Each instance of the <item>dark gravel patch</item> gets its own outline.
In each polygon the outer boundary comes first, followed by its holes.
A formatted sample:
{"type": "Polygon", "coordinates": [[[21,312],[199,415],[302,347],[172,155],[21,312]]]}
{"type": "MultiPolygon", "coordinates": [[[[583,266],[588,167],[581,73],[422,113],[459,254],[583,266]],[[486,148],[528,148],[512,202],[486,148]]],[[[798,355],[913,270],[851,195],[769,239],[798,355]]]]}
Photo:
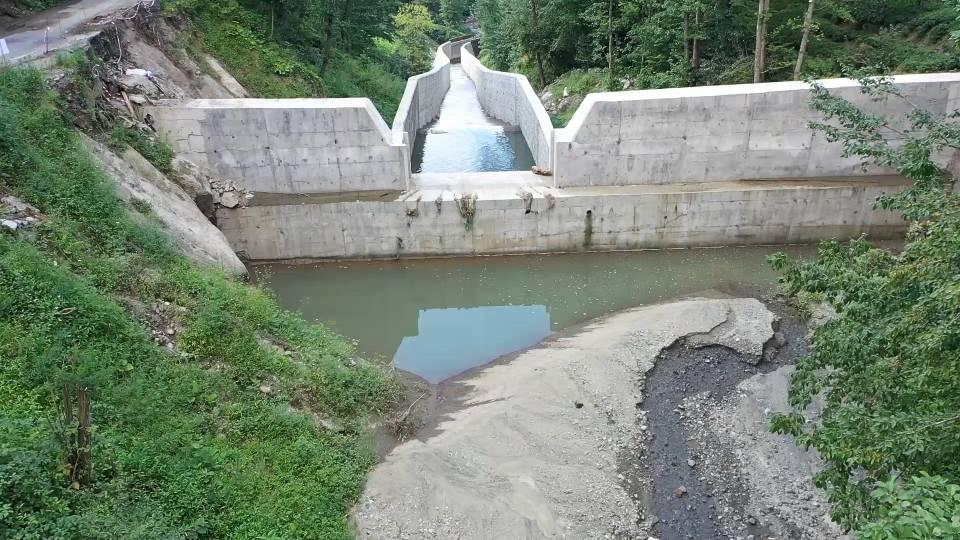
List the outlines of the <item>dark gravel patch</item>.
{"type": "Polygon", "coordinates": [[[650,535],[660,540],[729,538],[732,530],[741,538],[770,538],[776,535],[744,509],[751,494],[739,475],[733,453],[713,437],[690,429],[685,421],[692,412],[685,410],[684,399],[706,393],[707,401],[717,406],[744,380],[758,373],[768,373],[792,362],[806,350],[805,327],[788,307],[776,300],[767,300],[767,307],[781,318],[779,332],[787,344],[756,366],[750,365],[736,352],[721,346],[692,349],[679,342],[662,352],[654,369],[646,374],[644,402],[638,404],[642,434],[647,438],[620,461],[627,487],[642,508],[647,508],[655,517],[650,535]],[[703,448],[709,449],[709,455],[703,455],[703,448]]]}

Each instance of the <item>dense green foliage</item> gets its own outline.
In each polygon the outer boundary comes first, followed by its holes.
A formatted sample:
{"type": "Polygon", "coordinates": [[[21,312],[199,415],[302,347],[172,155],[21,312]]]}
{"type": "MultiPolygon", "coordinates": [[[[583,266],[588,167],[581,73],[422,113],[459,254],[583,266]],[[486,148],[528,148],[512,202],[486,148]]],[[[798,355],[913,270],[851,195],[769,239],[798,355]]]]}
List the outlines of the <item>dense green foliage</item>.
{"type": "Polygon", "coordinates": [[[436,43],[431,40],[429,33],[434,24],[428,10],[425,6],[417,4],[406,4],[401,6],[394,18],[401,54],[413,73],[422,73],[431,70],[436,43]]]}
{"type": "MultiPolygon", "coordinates": [[[[628,79],[634,88],[647,88],[752,82],[758,4],[753,0],[477,0],[474,10],[480,22],[483,60],[493,68],[524,72],[536,86],[541,84],[539,56],[545,84],[571,70],[609,69],[612,40],[613,79],[609,88],[621,89],[620,79],[628,79]]],[[[960,62],[948,34],[959,27],[953,6],[941,0],[816,0],[811,37],[802,74],[811,77],[837,76],[845,68],[870,67],[887,72],[921,72],[960,69],[960,62]]],[[[771,0],[768,16],[765,80],[789,80],[792,76],[801,40],[806,1],[771,0]]]]}
{"type": "Polygon", "coordinates": [[[439,7],[439,18],[442,24],[450,28],[464,30],[464,20],[466,16],[467,8],[467,0],[441,0],[439,7]]]}
{"type": "Polygon", "coordinates": [[[364,417],[383,412],[395,396],[395,385],[380,367],[353,358],[350,345],[323,327],[308,325],[297,315],[281,310],[269,295],[212,270],[196,267],[178,253],[157,224],[125,207],[56,108],[39,72],[22,70],[0,70],[0,193],[16,195],[37,206],[47,218],[30,231],[0,231],[0,538],[31,539],[82,538],[349,538],[345,512],[359,494],[366,471],[375,462],[365,434],[364,417]],[[64,458],[71,450],[62,421],[61,389],[65,383],[89,388],[92,406],[92,479],[89,486],[71,486],[64,458]],[[145,327],[175,329],[175,349],[158,346],[145,327]]]}
{"type": "MultiPolygon", "coordinates": [[[[838,318],[815,331],[810,354],[799,361],[791,385],[790,400],[799,412],[774,418],[773,429],[794,435],[800,444],[815,448],[827,463],[815,481],[828,492],[836,521],[850,528],[861,528],[863,538],[953,538],[960,527],[960,323],[960,197],[952,191],[954,179],[935,159],[945,150],[960,150],[959,112],[944,117],[916,108],[909,118],[889,119],[862,111],[815,85],[812,104],[826,119],[816,127],[830,140],[843,144],[846,153],[893,169],[915,182],[908,191],[881,197],[878,206],[901,213],[911,224],[904,248],[898,252],[872,247],[863,239],[844,244],[833,242],[823,244],[816,261],[790,261],[779,255],[772,262],[784,271],[783,283],[788,294],[807,299],[821,299],[836,307],[838,318]],[[810,422],[800,413],[816,399],[824,400],[820,414],[810,422]]],[[[879,100],[905,100],[887,80],[864,80],[864,90],[879,100]]]]}
{"type": "Polygon", "coordinates": [[[422,5],[404,3],[397,0],[230,0],[211,2],[203,0],[167,0],[168,12],[184,15],[193,23],[194,46],[208,51],[224,62],[229,71],[250,91],[260,97],[369,97],[389,122],[395,113],[408,77],[430,68],[437,44],[462,32],[457,28],[449,28],[435,23],[441,5],[428,9],[422,5]]]}
{"type": "Polygon", "coordinates": [[[871,494],[873,501],[879,508],[878,515],[874,522],[869,523],[858,531],[858,540],[886,540],[956,538],[960,537],[960,486],[948,483],[944,478],[922,475],[909,479],[902,488],[894,478],[880,483],[875,491],[871,494]]]}
{"type": "Polygon", "coordinates": [[[17,9],[25,11],[37,11],[45,9],[65,2],[67,0],[13,0],[12,4],[17,9]]]}

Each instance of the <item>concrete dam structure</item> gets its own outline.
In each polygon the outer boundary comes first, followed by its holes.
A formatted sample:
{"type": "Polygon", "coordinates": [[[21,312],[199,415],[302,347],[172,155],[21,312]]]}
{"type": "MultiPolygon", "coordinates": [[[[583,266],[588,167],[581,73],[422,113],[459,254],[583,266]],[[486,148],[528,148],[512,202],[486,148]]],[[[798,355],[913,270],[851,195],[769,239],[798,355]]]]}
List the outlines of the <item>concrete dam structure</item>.
{"type": "MultiPolygon", "coordinates": [[[[410,78],[391,128],[367,98],[270,100],[252,99],[170,101],[146,108],[155,126],[181,156],[255,193],[247,207],[218,211],[218,223],[234,248],[252,260],[411,257],[759,244],[799,243],[867,234],[874,239],[897,237],[906,226],[895,213],[872,208],[877,196],[907,188],[907,181],[875,167],[866,167],[807,126],[819,116],[809,108],[810,89],[805,83],[789,82],[589,94],[566,128],[555,129],[529,82],[523,76],[486,69],[476,58],[473,38],[441,45],[429,72],[410,78]],[[462,131],[468,128],[487,129],[482,138],[490,144],[467,152],[462,131]],[[457,171],[456,159],[427,160],[426,152],[442,152],[445,147],[474,161],[457,171]],[[493,167],[475,165],[484,152],[514,152],[493,167]],[[476,119],[470,100],[476,101],[489,120],[476,119]],[[532,162],[553,176],[535,175],[526,168],[532,162]]],[[[867,110],[902,119],[913,104],[939,114],[960,108],[960,73],[894,76],[904,100],[872,101],[852,79],[821,80],[824,86],[867,110]]]]}

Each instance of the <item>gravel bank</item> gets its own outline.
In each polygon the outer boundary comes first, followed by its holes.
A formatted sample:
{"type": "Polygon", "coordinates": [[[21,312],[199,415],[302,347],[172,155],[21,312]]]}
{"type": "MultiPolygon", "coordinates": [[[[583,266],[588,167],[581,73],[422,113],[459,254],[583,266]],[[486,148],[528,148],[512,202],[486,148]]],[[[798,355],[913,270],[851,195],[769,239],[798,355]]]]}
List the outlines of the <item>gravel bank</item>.
{"type": "Polygon", "coordinates": [[[647,496],[651,485],[638,462],[631,465],[628,458],[649,436],[643,420],[643,381],[662,350],[684,338],[701,347],[722,343],[753,362],[773,336],[773,315],[756,299],[693,299],[621,312],[446,384],[446,399],[434,424],[422,431],[420,437],[397,446],[371,474],[365,493],[354,512],[359,538],[429,539],[646,538],[654,521],[647,496]]]}

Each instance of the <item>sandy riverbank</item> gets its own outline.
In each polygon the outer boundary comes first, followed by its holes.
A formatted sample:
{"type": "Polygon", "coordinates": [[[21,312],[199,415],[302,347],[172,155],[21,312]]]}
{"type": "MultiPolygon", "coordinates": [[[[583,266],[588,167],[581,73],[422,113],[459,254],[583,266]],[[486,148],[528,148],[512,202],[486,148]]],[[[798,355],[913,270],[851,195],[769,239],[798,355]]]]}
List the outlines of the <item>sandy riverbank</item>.
{"type": "Polygon", "coordinates": [[[643,380],[662,350],[683,339],[700,347],[719,343],[733,349],[745,359],[755,361],[774,336],[774,315],[755,299],[693,299],[625,311],[596,321],[573,334],[556,337],[509,360],[471,373],[455,383],[460,388],[459,399],[446,403],[434,426],[428,426],[423,437],[397,446],[371,474],[366,491],[354,512],[359,538],[513,539],[530,538],[645,538],[654,517],[621,471],[624,450],[642,445],[648,435],[643,413],[643,380]]]}

